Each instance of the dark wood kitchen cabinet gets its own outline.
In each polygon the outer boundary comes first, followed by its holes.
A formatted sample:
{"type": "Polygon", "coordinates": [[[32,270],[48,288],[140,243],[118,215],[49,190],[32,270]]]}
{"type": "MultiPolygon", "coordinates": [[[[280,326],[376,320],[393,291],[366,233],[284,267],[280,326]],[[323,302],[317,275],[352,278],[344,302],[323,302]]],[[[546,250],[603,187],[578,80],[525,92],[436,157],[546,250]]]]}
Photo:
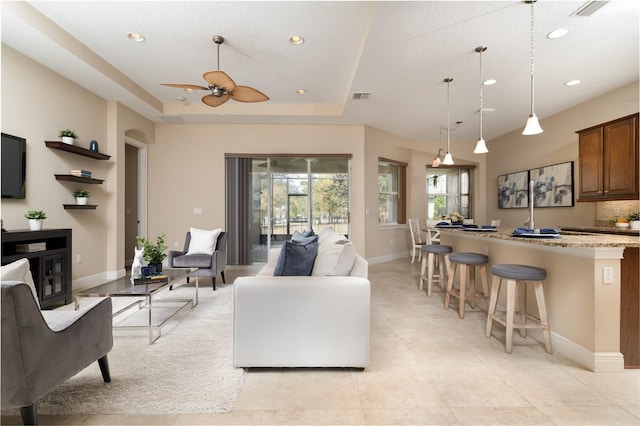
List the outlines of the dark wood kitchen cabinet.
{"type": "Polygon", "coordinates": [[[578,201],[598,201],[639,199],[639,179],[638,168],[639,152],[638,113],[632,115],[578,131],[579,139],[579,194],[578,201]]]}

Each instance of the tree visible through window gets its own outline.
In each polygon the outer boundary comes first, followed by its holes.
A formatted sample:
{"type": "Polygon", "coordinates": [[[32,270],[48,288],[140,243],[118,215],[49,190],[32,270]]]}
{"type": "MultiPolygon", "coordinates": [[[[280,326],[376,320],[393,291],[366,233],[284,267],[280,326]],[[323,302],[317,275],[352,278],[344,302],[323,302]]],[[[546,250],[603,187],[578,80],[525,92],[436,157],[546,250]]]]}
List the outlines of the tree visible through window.
{"type": "Polygon", "coordinates": [[[405,195],[406,191],[406,163],[395,162],[391,160],[379,159],[378,166],[378,203],[379,207],[378,218],[378,224],[401,224],[406,222],[406,199],[405,195]]]}

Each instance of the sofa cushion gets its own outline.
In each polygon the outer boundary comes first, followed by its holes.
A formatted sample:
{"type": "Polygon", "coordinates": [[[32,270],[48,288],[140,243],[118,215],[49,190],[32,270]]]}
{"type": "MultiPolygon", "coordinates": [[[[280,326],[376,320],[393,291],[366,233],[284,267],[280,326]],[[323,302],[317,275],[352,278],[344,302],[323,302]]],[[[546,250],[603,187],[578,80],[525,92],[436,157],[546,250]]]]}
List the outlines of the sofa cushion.
{"type": "Polygon", "coordinates": [[[203,254],[212,255],[215,250],[218,237],[222,229],[207,230],[203,230],[195,228],[190,228],[190,232],[191,238],[189,244],[188,255],[195,254],[203,254]]]}
{"type": "Polygon", "coordinates": [[[318,243],[316,239],[308,243],[303,244],[292,241],[285,241],[280,253],[274,272],[273,276],[307,276],[311,275],[313,267],[318,251],[318,243]]]}
{"type": "Polygon", "coordinates": [[[347,238],[340,234],[337,233],[329,235],[325,235],[325,237],[319,245],[318,254],[315,261],[311,275],[318,276],[348,276],[354,264],[356,254],[354,246],[347,238]]]}
{"type": "Polygon", "coordinates": [[[30,269],[30,265],[27,258],[23,258],[8,264],[0,267],[0,276],[2,281],[17,281],[26,283],[30,288],[33,295],[39,308],[40,306],[38,297],[32,275],[30,269]]]}

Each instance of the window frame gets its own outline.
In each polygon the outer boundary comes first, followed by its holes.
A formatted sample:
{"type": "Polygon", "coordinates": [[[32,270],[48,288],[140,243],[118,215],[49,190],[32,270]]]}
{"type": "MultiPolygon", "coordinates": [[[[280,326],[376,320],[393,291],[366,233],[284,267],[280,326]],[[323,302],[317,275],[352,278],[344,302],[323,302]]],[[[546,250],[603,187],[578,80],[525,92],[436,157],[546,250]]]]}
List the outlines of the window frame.
{"type": "MultiPolygon", "coordinates": [[[[425,167],[425,196],[426,198],[425,215],[428,219],[432,219],[429,215],[429,186],[430,182],[429,175],[433,174],[433,170],[438,169],[453,170],[457,170],[458,186],[458,191],[455,193],[446,192],[442,194],[435,194],[435,196],[444,196],[445,198],[452,197],[457,197],[459,207],[461,204],[461,200],[464,195],[468,200],[468,214],[464,217],[469,218],[473,218],[475,214],[474,211],[473,188],[474,184],[474,171],[476,167],[475,165],[458,165],[448,166],[432,167],[428,163],[425,167]],[[464,193],[460,192],[460,176],[463,171],[466,171],[468,176],[468,192],[464,193]]],[[[458,208],[458,212],[462,209],[458,208]]],[[[451,213],[448,210],[447,213],[451,213]]]]}
{"type": "Polygon", "coordinates": [[[407,178],[407,163],[382,157],[378,157],[378,171],[377,175],[378,179],[378,201],[381,195],[397,194],[396,203],[396,222],[380,222],[381,206],[379,200],[378,203],[378,226],[392,226],[406,224],[407,198],[407,190],[406,186],[407,178]],[[379,183],[380,173],[380,167],[382,164],[386,165],[397,166],[397,191],[381,191],[379,183]]]}

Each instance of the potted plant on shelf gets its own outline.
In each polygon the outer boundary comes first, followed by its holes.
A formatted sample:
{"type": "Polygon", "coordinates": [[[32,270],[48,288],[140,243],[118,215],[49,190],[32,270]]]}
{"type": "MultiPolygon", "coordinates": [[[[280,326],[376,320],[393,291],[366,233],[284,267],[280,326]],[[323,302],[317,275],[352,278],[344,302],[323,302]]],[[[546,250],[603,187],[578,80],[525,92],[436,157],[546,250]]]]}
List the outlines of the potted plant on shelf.
{"type": "Polygon", "coordinates": [[[30,210],[23,216],[29,220],[29,224],[30,230],[35,231],[42,229],[42,224],[44,219],[46,219],[46,215],[44,211],[36,210],[30,210]]]}
{"type": "Polygon", "coordinates": [[[631,229],[640,229],[640,212],[636,211],[628,216],[628,221],[629,219],[631,229]]]}
{"type": "Polygon", "coordinates": [[[86,205],[88,201],[89,193],[88,191],[78,188],[80,189],[76,189],[73,193],[73,195],[76,199],[76,204],[79,205],[86,205]]]}
{"type": "Polygon", "coordinates": [[[68,129],[64,129],[59,132],[59,137],[61,138],[62,142],[68,144],[73,145],[74,141],[77,137],[77,135],[74,130],[68,129]]]}
{"type": "Polygon", "coordinates": [[[136,238],[138,244],[143,246],[144,254],[144,258],[149,264],[155,267],[156,272],[162,272],[162,262],[168,256],[165,252],[168,247],[165,243],[165,239],[166,235],[163,233],[156,238],[156,242],[154,243],[144,237],[138,236],[136,238]]]}

